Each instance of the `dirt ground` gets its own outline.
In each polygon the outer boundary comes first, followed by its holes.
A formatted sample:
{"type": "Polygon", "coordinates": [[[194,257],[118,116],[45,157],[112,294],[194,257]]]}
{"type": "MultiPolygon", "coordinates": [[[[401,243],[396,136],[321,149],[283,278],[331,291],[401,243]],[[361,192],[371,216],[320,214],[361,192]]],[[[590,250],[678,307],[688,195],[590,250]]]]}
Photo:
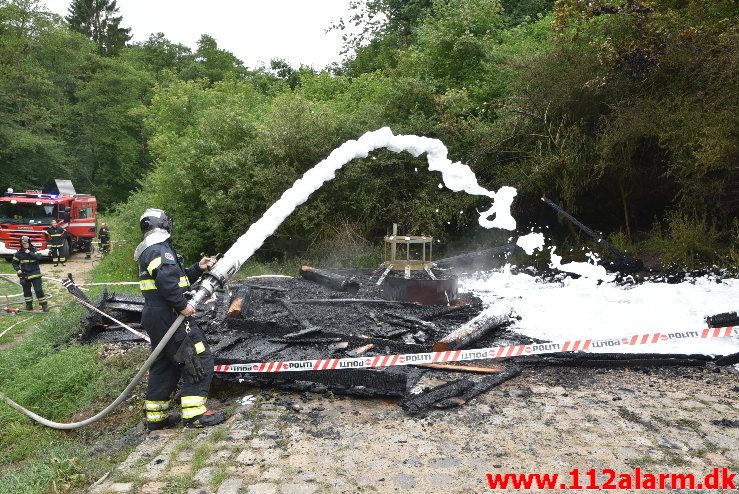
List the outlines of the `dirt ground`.
{"type": "MultiPolygon", "coordinates": [[[[713,421],[739,418],[739,373],[732,368],[609,369],[551,368],[527,368],[522,375],[454,410],[436,410],[423,417],[406,415],[395,401],[281,392],[275,390],[229,389],[230,396],[217,405],[234,411],[226,424],[202,431],[175,429],[146,435],[141,428],[133,433],[144,439],[120,466],[89,492],[166,492],[234,494],[239,493],[386,492],[461,493],[490,491],[486,473],[557,473],[569,484],[567,474],[575,468],[632,472],[636,466],[653,473],[710,473],[714,467],[727,467],[739,472],[739,429],[713,421]]],[[[599,473],[598,483],[608,479],[599,473]]]]}

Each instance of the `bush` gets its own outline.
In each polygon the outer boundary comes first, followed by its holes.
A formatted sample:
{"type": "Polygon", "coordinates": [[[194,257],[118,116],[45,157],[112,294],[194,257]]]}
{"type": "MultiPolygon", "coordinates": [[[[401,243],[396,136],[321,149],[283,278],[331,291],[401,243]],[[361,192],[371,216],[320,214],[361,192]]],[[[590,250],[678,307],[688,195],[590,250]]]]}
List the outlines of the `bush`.
{"type": "Polygon", "coordinates": [[[719,261],[717,254],[720,240],[720,235],[714,224],[709,222],[705,215],[690,214],[679,211],[668,213],[665,227],[655,222],[649,238],[645,243],[648,249],[656,253],[661,253],[663,265],[689,269],[719,261]]]}

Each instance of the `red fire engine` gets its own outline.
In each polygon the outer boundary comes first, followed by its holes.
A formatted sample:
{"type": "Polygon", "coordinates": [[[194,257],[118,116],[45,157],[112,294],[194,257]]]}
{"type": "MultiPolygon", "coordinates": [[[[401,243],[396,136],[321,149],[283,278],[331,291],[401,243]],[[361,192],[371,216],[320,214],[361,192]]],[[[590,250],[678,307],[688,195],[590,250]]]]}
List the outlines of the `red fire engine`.
{"type": "Polygon", "coordinates": [[[95,196],[76,193],[70,181],[66,180],[56,180],[59,194],[47,194],[34,190],[18,193],[10,189],[0,198],[0,256],[11,257],[20,247],[20,238],[25,235],[30,236],[31,242],[42,255],[49,256],[46,231],[54,218],[67,231],[62,256],[67,257],[74,250],[89,252],[91,247],[91,241],[95,238],[97,229],[96,225],[97,203],[95,196]]]}

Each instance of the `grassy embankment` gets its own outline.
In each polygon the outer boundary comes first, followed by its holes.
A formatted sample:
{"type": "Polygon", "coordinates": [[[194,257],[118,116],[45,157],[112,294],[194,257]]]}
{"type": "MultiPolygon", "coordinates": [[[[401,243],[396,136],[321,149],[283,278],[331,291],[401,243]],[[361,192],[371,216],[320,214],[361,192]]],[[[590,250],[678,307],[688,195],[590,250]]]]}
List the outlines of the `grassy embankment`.
{"type": "MultiPolygon", "coordinates": [[[[75,339],[79,331],[79,321],[85,310],[50,281],[45,281],[45,289],[54,293],[53,305],[60,305],[49,314],[25,315],[0,314],[0,333],[15,323],[21,322],[0,338],[0,389],[17,402],[47,418],[63,422],[78,420],[93,415],[114,399],[130,380],[148,354],[144,348],[131,350],[122,355],[101,356],[102,345],[80,345],[75,339]]],[[[130,447],[112,446],[140,421],[141,399],[143,389],[140,385],[133,397],[110,416],[98,423],[77,431],[58,431],[39,426],[4,404],[0,404],[0,488],[0,494],[24,494],[53,492],[79,492],[109,471],[128,454],[130,447]]],[[[124,244],[115,244],[113,253],[95,265],[92,271],[92,282],[136,280],[136,268],[130,257],[131,241],[124,244]]],[[[239,277],[264,274],[296,274],[303,260],[276,262],[250,262],[239,272],[239,277]]],[[[19,287],[0,281],[0,295],[17,293],[19,287]]],[[[95,286],[87,292],[90,299],[96,300],[103,288],[95,286]]],[[[13,273],[11,265],[0,259],[0,273],[13,273]]],[[[116,292],[138,292],[138,287],[113,287],[116,292]]],[[[42,271],[49,272],[49,264],[43,264],[42,271]]],[[[16,297],[8,301],[23,300],[16,297]]]]}
{"type": "MultiPolygon", "coordinates": [[[[79,321],[84,309],[60,292],[53,304],[61,306],[47,315],[40,314],[14,328],[0,340],[0,389],[19,403],[52,420],[67,422],[90,416],[104,407],[123,389],[148,354],[145,349],[134,349],[122,355],[102,358],[100,345],[79,345],[75,339],[79,329],[79,321]]],[[[128,403],[101,422],[77,431],[57,431],[37,425],[4,404],[0,404],[0,492],[17,494],[55,492],[78,492],[103,475],[127,454],[127,448],[100,448],[118,438],[140,421],[140,388],[128,403]],[[94,444],[98,446],[98,453],[90,452],[94,444]]],[[[93,270],[93,281],[118,277],[105,259],[93,270]]],[[[0,333],[15,322],[24,321],[28,316],[0,315],[0,333]]],[[[12,272],[10,264],[0,260],[0,272],[12,272]]],[[[101,289],[88,291],[91,300],[96,298],[101,289]]],[[[12,294],[13,287],[7,284],[12,294]]]]}

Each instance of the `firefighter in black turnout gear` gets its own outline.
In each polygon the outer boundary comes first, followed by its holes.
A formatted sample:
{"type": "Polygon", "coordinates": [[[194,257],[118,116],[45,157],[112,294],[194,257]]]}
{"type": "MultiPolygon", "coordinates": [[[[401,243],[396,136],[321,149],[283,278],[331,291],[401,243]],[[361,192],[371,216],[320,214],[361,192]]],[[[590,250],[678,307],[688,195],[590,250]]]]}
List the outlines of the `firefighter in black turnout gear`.
{"type": "Polygon", "coordinates": [[[52,220],[51,227],[46,230],[46,232],[49,238],[48,242],[48,246],[51,256],[54,261],[56,267],[61,262],[62,266],[65,266],[66,258],[61,254],[64,246],[66,231],[65,229],[59,226],[57,220],[52,220]]]}
{"type": "Polygon", "coordinates": [[[21,236],[21,248],[14,255],[12,259],[12,265],[21,281],[27,310],[33,310],[33,299],[31,289],[33,287],[36,297],[44,312],[48,312],[48,303],[42,287],[42,275],[40,269],[39,262],[43,257],[36,252],[28,236],[21,236]]]}
{"type": "Polygon", "coordinates": [[[185,427],[203,427],[217,424],[226,419],[221,412],[209,412],[205,406],[213,374],[214,360],[204,334],[192,317],[195,311],[187,302],[185,294],[191,283],[198,279],[202,272],[214,263],[214,259],[206,257],[187,269],[182,266],[182,259],[175,251],[171,237],[173,223],[168,214],[160,209],[149,209],[140,217],[140,224],[144,239],[137,248],[134,257],[138,261],[140,286],[145,300],[141,322],[150,337],[152,349],[156,347],[179,314],[188,316],[150,369],[145,404],[147,428],[153,430],[172,426],[179,422],[180,416],[169,413],[171,396],[182,376],[181,401],[183,423],[185,427]]]}
{"type": "Polygon", "coordinates": [[[101,227],[98,233],[98,237],[100,242],[100,251],[102,255],[106,255],[110,253],[111,245],[111,236],[110,231],[106,223],[102,223],[101,227]]]}

